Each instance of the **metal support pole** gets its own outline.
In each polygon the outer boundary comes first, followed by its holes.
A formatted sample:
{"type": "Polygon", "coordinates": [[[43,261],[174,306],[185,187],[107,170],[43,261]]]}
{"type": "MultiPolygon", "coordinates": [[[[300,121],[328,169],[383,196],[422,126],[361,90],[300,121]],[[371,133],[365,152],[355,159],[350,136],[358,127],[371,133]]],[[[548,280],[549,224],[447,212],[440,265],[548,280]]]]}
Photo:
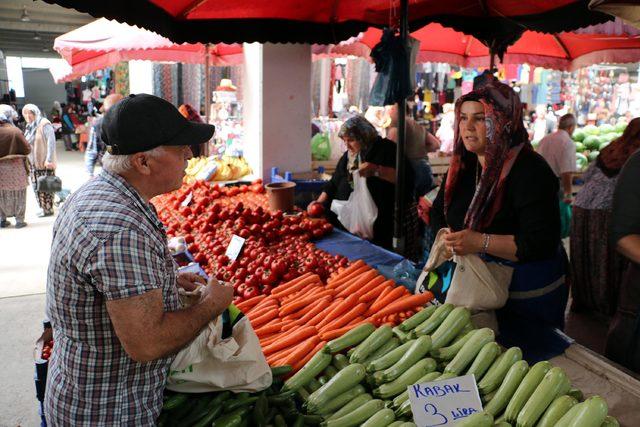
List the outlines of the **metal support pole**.
{"type": "MultiPolygon", "coordinates": [[[[211,101],[212,90],[211,89],[211,84],[210,59],[211,53],[210,44],[207,43],[205,47],[205,68],[204,72],[205,76],[205,110],[205,123],[209,123],[210,119],[211,101]]],[[[210,142],[205,145],[204,155],[207,156],[210,154],[210,142]]]]}
{"type": "MultiPolygon", "coordinates": [[[[406,237],[404,233],[405,201],[405,172],[405,154],[406,132],[406,97],[398,102],[398,139],[396,157],[396,175],[394,213],[394,223],[393,246],[394,251],[404,256],[405,251],[406,237]]],[[[406,46],[408,35],[408,0],[401,0],[401,9],[400,34],[403,41],[403,46],[406,46]]],[[[410,57],[407,52],[406,59],[409,66],[410,57]]]]}

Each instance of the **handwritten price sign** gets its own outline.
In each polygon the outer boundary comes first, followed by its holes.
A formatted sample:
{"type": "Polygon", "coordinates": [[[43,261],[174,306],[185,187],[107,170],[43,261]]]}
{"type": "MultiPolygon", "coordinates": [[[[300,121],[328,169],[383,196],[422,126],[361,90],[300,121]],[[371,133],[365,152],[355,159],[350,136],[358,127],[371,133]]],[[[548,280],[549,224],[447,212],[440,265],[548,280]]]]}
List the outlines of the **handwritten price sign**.
{"type": "Polygon", "coordinates": [[[473,374],[451,379],[411,385],[408,389],[414,421],[418,427],[453,426],[462,419],[472,414],[483,410],[476,383],[473,374]]]}

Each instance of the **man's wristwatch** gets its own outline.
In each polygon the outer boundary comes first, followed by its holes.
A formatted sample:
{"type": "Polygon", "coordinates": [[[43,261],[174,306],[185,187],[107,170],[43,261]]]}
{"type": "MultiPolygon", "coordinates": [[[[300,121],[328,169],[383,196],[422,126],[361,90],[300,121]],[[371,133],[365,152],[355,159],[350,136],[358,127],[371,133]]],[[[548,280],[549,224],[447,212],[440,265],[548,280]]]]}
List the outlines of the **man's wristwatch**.
{"type": "Polygon", "coordinates": [[[374,170],[373,176],[378,177],[380,176],[380,166],[378,165],[376,165],[375,172],[374,170]]]}

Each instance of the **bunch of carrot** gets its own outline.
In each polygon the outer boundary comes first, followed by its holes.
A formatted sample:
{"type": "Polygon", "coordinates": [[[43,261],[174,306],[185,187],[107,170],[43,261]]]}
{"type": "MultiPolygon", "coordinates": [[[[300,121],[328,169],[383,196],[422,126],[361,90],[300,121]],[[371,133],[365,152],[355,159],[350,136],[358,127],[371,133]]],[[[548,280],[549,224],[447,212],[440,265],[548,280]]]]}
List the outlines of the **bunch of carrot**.
{"type": "Polygon", "coordinates": [[[338,337],[364,322],[370,322],[378,326],[385,323],[396,325],[412,315],[434,298],[430,292],[412,296],[404,286],[397,286],[393,280],[388,280],[362,261],[356,261],[348,267],[335,273],[325,285],[317,275],[308,273],[276,287],[269,296],[261,295],[244,301],[237,305],[248,317],[259,339],[269,365],[292,365],[297,372],[328,341],[338,337]]]}

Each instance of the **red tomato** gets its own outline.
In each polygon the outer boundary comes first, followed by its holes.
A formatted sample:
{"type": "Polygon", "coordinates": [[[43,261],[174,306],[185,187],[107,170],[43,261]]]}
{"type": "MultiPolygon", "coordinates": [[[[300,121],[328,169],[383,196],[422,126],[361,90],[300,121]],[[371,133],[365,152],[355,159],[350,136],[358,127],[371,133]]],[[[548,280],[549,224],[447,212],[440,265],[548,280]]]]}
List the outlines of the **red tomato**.
{"type": "Polygon", "coordinates": [[[260,294],[259,289],[253,286],[249,286],[247,287],[246,287],[243,293],[244,298],[247,299],[257,296],[260,294]]]}
{"type": "Polygon", "coordinates": [[[324,207],[321,203],[315,202],[310,203],[307,208],[307,213],[312,217],[319,217],[323,215],[324,213],[324,207]]]}
{"type": "Polygon", "coordinates": [[[260,282],[259,278],[256,275],[252,274],[247,274],[245,278],[244,278],[246,286],[252,286],[256,287],[259,286],[260,282]]]}
{"type": "Polygon", "coordinates": [[[233,277],[238,280],[244,280],[247,275],[247,271],[246,269],[241,267],[236,270],[235,271],[233,277]]]}
{"type": "Polygon", "coordinates": [[[287,266],[285,262],[281,259],[272,261],[270,266],[271,270],[275,272],[276,274],[280,276],[284,274],[287,268],[287,266]]]}
{"type": "Polygon", "coordinates": [[[277,275],[273,272],[271,270],[265,269],[264,272],[261,277],[261,283],[266,286],[273,286],[277,280],[277,275]]]}
{"type": "Polygon", "coordinates": [[[264,285],[262,288],[262,294],[266,295],[270,295],[273,289],[273,287],[268,285],[264,285]]]}
{"type": "Polygon", "coordinates": [[[245,283],[241,283],[237,288],[236,290],[239,295],[244,295],[245,290],[247,289],[247,285],[245,283]]]}

